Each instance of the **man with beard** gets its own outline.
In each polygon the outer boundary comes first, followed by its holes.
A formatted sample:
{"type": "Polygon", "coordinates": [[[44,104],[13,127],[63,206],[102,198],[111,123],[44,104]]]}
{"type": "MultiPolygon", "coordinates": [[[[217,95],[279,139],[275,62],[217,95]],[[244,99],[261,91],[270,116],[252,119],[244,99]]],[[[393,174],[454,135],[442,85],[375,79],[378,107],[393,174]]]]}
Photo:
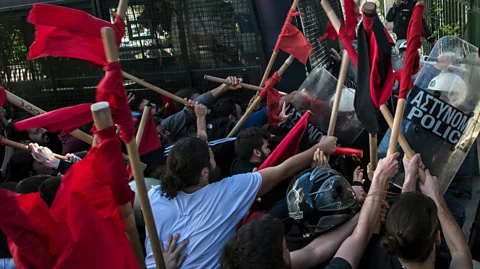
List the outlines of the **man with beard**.
{"type": "Polygon", "coordinates": [[[237,137],[235,144],[235,153],[237,157],[232,164],[231,170],[231,174],[234,175],[244,173],[252,172],[254,168],[259,167],[266,159],[270,155],[271,151],[269,148],[269,140],[271,136],[269,132],[261,128],[254,127],[243,130],[237,137]]]}
{"type": "MultiPolygon", "coordinates": [[[[290,158],[278,166],[267,168],[255,173],[241,174],[226,178],[218,182],[214,182],[219,173],[212,151],[205,140],[195,137],[189,137],[179,141],[174,145],[167,158],[166,173],[161,179],[161,186],[152,188],[149,192],[149,197],[159,237],[162,242],[166,242],[169,234],[180,234],[180,240],[188,239],[189,243],[185,250],[188,255],[183,268],[219,268],[218,258],[225,243],[235,235],[237,224],[247,213],[256,198],[266,193],[283,180],[293,175],[309,165],[317,148],[329,154],[335,150],[337,139],[333,137],[324,137],[318,144],[304,152],[290,158]]],[[[151,246],[147,236],[146,245],[146,264],[149,269],[155,268],[151,246]]]]}

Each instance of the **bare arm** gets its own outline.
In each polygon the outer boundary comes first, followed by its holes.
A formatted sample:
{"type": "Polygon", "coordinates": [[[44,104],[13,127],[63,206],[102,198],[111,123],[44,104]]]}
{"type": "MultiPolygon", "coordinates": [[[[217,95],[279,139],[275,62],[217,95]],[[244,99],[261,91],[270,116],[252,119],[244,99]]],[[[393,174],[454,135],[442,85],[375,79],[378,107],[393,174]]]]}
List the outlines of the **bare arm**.
{"type": "Polygon", "coordinates": [[[390,178],[398,172],[398,163],[396,159],[400,154],[395,153],[386,158],[379,161],[377,168],[374,174],[371,187],[362,207],[357,225],[352,235],[345,240],[335,255],[335,257],[339,257],[345,259],[354,268],[356,268],[374,231],[375,225],[377,223],[380,210],[383,200],[382,192],[384,192],[385,186],[390,178]]]}
{"type": "Polygon", "coordinates": [[[230,76],[227,78],[228,84],[223,84],[216,88],[212,90],[211,91],[212,96],[215,98],[216,98],[227,91],[230,90],[240,89],[241,88],[240,83],[242,83],[244,81],[240,78],[238,78],[234,76],[230,76]]]}
{"type": "Polygon", "coordinates": [[[418,168],[423,169],[425,168],[420,158],[420,154],[415,154],[412,158],[411,160],[408,160],[406,156],[404,156],[403,160],[405,175],[405,180],[402,189],[402,193],[413,192],[417,191],[416,190],[416,185],[418,177],[418,168]]]}
{"type": "Polygon", "coordinates": [[[444,199],[439,190],[438,178],[432,176],[428,170],[425,170],[426,178],[425,183],[420,182],[421,192],[433,199],[437,207],[440,223],[444,236],[452,257],[450,268],[454,269],[461,268],[470,269],[473,267],[471,253],[464,235],[453,217],[446,204],[444,199]]]}
{"type": "Polygon", "coordinates": [[[262,175],[262,184],[258,193],[257,196],[261,196],[268,192],[280,182],[287,178],[292,176],[299,172],[306,167],[311,163],[315,152],[318,148],[325,153],[330,154],[335,150],[337,139],[336,137],[323,137],[321,141],[317,144],[306,151],[289,158],[281,164],[273,167],[266,168],[258,172],[262,175]]]}
{"type": "Polygon", "coordinates": [[[208,113],[207,107],[201,104],[196,104],[194,108],[197,120],[196,119],[197,125],[197,136],[202,139],[206,141],[208,141],[206,119],[207,111],[208,113]]]}
{"type": "Polygon", "coordinates": [[[357,223],[360,214],[356,214],[352,219],[333,230],[318,237],[307,246],[291,253],[291,259],[292,269],[301,268],[311,268],[318,265],[332,257],[346,238],[352,233],[357,223]]]}

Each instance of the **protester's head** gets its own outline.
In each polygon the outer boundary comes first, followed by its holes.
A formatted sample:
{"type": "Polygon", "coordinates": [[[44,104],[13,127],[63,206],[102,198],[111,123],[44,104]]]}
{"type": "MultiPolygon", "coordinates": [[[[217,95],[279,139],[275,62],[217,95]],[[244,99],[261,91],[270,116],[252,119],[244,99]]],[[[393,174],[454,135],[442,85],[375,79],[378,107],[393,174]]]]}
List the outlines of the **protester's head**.
{"type": "Polygon", "coordinates": [[[286,247],[286,243],[284,239],[284,227],[282,221],[269,215],[266,215],[260,218],[250,221],[239,229],[237,233],[224,247],[220,260],[220,265],[222,269],[287,269],[291,267],[290,254],[286,247]]]}
{"type": "MultiPolygon", "coordinates": [[[[176,92],[175,94],[183,99],[191,100],[195,100],[200,94],[199,90],[192,88],[185,88],[176,92]]],[[[175,102],[175,108],[178,110],[182,110],[184,106],[184,104],[182,103],[175,102]]]]}
{"type": "Polygon", "coordinates": [[[218,168],[214,159],[214,155],[207,143],[203,140],[197,137],[188,137],[177,141],[170,151],[167,159],[165,175],[161,179],[161,188],[167,198],[172,199],[176,197],[179,191],[185,190],[186,188],[204,185],[216,180],[216,179],[220,174],[219,168],[218,168]]]}
{"type": "Polygon", "coordinates": [[[40,186],[43,182],[51,177],[50,175],[35,175],[37,176],[32,176],[24,179],[20,181],[17,185],[15,189],[15,192],[22,194],[26,194],[36,192],[38,192],[40,186]]]}
{"type": "Polygon", "coordinates": [[[236,156],[240,159],[251,162],[251,163],[260,164],[269,156],[271,152],[268,146],[269,146],[270,132],[261,128],[253,127],[244,130],[240,132],[235,141],[235,150],[236,156]]]}
{"type": "Polygon", "coordinates": [[[386,234],[381,243],[382,247],[389,253],[398,257],[400,261],[418,263],[424,263],[429,257],[435,253],[436,246],[440,244],[440,227],[438,218],[436,205],[432,199],[420,193],[407,193],[401,195],[400,199],[395,203],[389,211],[386,220],[386,234]]]}
{"type": "Polygon", "coordinates": [[[242,111],[241,107],[239,103],[230,98],[220,98],[220,99],[216,101],[212,110],[214,116],[218,118],[228,118],[233,121],[239,120],[242,115],[242,111]]]}
{"type": "Polygon", "coordinates": [[[52,176],[43,181],[40,185],[38,189],[39,192],[41,197],[46,203],[49,207],[51,206],[53,202],[61,183],[61,177],[56,176],[52,176]]]}
{"type": "Polygon", "coordinates": [[[37,173],[33,170],[33,166],[34,160],[32,156],[29,152],[17,150],[12,156],[7,166],[6,180],[12,182],[19,182],[24,179],[37,173]]]}

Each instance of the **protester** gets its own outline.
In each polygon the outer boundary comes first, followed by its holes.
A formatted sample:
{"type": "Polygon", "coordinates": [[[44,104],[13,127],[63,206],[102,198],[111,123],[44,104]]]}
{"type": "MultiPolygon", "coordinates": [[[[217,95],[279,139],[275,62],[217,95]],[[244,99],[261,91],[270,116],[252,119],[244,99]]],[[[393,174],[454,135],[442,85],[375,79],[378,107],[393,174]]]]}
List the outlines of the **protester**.
{"type": "Polygon", "coordinates": [[[271,151],[269,148],[269,140],[271,137],[270,132],[261,128],[253,127],[244,130],[240,132],[235,141],[235,153],[237,157],[232,164],[231,173],[233,175],[244,173],[252,172],[254,168],[256,168],[262,164],[266,159],[270,155],[271,151]]]}
{"type": "Polygon", "coordinates": [[[357,267],[368,243],[373,233],[376,224],[378,220],[377,218],[382,205],[388,208],[388,204],[382,199],[386,184],[398,171],[398,163],[397,159],[400,153],[395,153],[379,161],[378,164],[373,175],[372,182],[370,189],[361,209],[358,223],[353,232],[342,244],[336,253],[333,260],[328,265],[326,268],[331,269],[349,269],[357,267]]]}
{"type": "MultiPolygon", "coordinates": [[[[270,190],[281,181],[293,175],[308,164],[317,148],[329,153],[334,151],[337,139],[333,137],[326,137],[312,148],[289,159],[280,165],[262,170],[258,172],[238,175],[210,184],[219,174],[212,151],[204,140],[194,137],[179,140],[171,150],[167,162],[166,173],[161,179],[161,187],[155,187],[148,192],[155,218],[160,240],[166,241],[168,234],[179,234],[184,239],[188,239],[190,243],[186,250],[189,256],[185,263],[185,268],[218,268],[218,258],[224,244],[234,236],[236,225],[247,213],[255,198],[264,194],[270,190]]],[[[146,262],[148,268],[154,268],[153,256],[148,238],[146,242],[147,255],[146,262]]]]}
{"type": "MultiPolygon", "coordinates": [[[[386,224],[386,234],[382,242],[382,247],[388,252],[398,257],[402,265],[406,268],[412,269],[419,268],[426,269],[435,268],[436,258],[436,250],[439,246],[441,242],[440,231],[442,231],[451,254],[452,258],[449,268],[472,268],[472,259],[467,242],[460,228],[451,214],[443,197],[440,191],[438,179],[427,170],[425,171],[426,177],[425,182],[419,182],[420,189],[423,194],[415,193],[415,188],[404,188],[401,197],[392,207],[387,215],[386,224]]],[[[407,166],[412,167],[406,175],[408,182],[415,182],[417,179],[418,164],[419,156],[414,159],[407,166]]]]}

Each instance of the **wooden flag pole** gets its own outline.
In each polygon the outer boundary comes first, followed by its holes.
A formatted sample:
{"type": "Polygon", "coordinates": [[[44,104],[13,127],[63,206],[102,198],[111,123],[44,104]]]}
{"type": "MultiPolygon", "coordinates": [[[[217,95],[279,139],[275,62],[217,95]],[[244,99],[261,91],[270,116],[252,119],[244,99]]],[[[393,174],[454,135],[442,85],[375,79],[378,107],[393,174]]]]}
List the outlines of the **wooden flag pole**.
{"type": "MultiPolygon", "coordinates": [[[[28,145],[23,144],[7,139],[2,136],[0,136],[0,144],[2,144],[9,147],[25,151],[31,152],[31,151],[28,145]]],[[[58,155],[60,154],[53,153],[53,156],[57,159],[61,160],[68,161],[68,158],[62,155],[58,155]]]]}
{"type": "MultiPolygon", "coordinates": [[[[253,113],[254,109],[260,104],[263,98],[259,96],[257,96],[252,104],[247,110],[245,113],[237,123],[227,136],[227,138],[229,138],[236,134],[249,116],[253,113]]],[[[295,58],[293,55],[290,55],[281,67],[278,72],[278,76],[279,74],[280,78],[287,68],[288,68],[295,58]]]]}
{"type": "MultiPolygon", "coordinates": [[[[204,76],[204,80],[206,80],[222,84],[228,84],[228,81],[225,79],[217,77],[206,75],[204,76]]],[[[263,88],[259,86],[249,84],[245,83],[240,83],[240,86],[243,88],[255,91],[261,92],[263,88]]],[[[287,93],[279,91],[280,95],[284,95],[282,96],[288,95],[287,93]]]]}
{"type": "MultiPolygon", "coordinates": [[[[163,257],[163,253],[158,236],[157,232],[151,207],[149,202],[146,184],[144,178],[143,171],[141,165],[137,142],[133,139],[125,145],[129,156],[130,163],[133,173],[137,188],[137,193],[145,220],[146,227],[150,242],[155,262],[157,268],[166,269],[163,257]]],[[[116,45],[114,31],[108,27],[104,27],[101,31],[108,63],[119,61],[118,50],[118,46],[116,45]]]]}
{"type": "Polygon", "coordinates": [[[338,113],[339,107],[341,100],[342,93],[348,69],[349,59],[348,52],[344,51],[343,55],[338,79],[336,88],[335,97],[332,109],[332,113],[330,118],[329,127],[327,132],[327,136],[333,136],[335,130],[338,113]]]}
{"type": "Polygon", "coordinates": [[[145,128],[145,126],[147,122],[149,114],[151,110],[151,107],[145,105],[142,115],[137,132],[136,137],[136,141],[137,145],[140,145],[141,139],[142,139],[145,128]]]}
{"type": "MultiPolygon", "coordinates": [[[[132,207],[130,201],[124,205],[118,207],[121,218],[124,224],[124,229],[132,247],[132,249],[137,259],[140,268],[146,268],[145,262],[139,236],[137,231],[133,212],[132,207]]],[[[114,125],[111,115],[108,102],[100,102],[92,105],[91,108],[94,124],[98,131],[103,130],[110,127],[114,125]]]]}
{"type": "MultiPolygon", "coordinates": [[[[6,90],[5,91],[7,96],[7,100],[14,105],[22,109],[35,116],[38,115],[46,113],[44,110],[30,103],[16,95],[6,90]]],[[[90,145],[92,145],[93,141],[93,137],[82,131],[77,129],[70,133],[71,135],[80,140],[90,145]]]]}

